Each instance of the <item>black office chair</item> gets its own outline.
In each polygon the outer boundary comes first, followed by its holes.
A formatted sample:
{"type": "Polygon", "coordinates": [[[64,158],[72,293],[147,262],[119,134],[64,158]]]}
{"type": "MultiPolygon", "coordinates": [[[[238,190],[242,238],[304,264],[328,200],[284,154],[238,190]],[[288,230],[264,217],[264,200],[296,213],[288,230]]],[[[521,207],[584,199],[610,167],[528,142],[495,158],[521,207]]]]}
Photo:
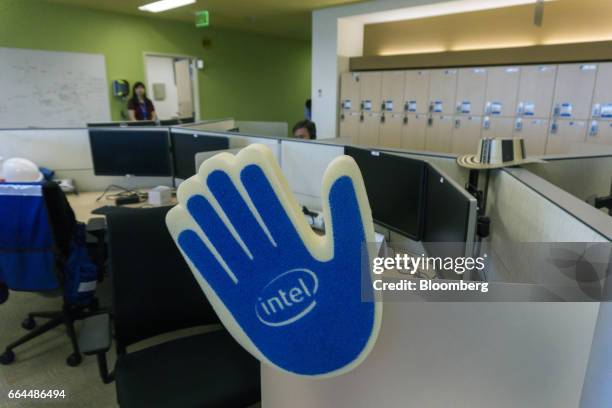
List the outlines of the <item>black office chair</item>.
{"type": "MultiPolygon", "coordinates": [[[[34,312],[29,313],[22,323],[22,327],[30,332],[8,345],[0,356],[0,364],[7,365],[13,363],[15,359],[14,349],[62,324],[66,327],[67,334],[71,342],[73,352],[67,357],[66,362],[69,366],[78,366],[83,359],[79,351],[77,338],[74,326],[75,321],[91,316],[98,312],[98,300],[93,296],[87,304],[77,303],[70,300],[67,293],[65,267],[70,251],[70,246],[77,227],[77,222],[73,212],[63,192],[57,183],[49,182],[42,185],[42,195],[53,242],[53,249],[56,275],[59,288],[46,293],[47,297],[63,297],[62,310],[34,312]],[[38,327],[36,323],[37,318],[50,319],[38,327]]],[[[7,300],[9,287],[4,283],[0,283],[0,303],[7,300]]],[[[11,273],[26,273],[18,270],[11,273]]],[[[12,216],[7,213],[2,216],[12,216]]]]}
{"type": "Polygon", "coordinates": [[[111,214],[107,218],[109,241],[110,271],[113,283],[113,319],[106,313],[85,320],[81,331],[80,346],[84,354],[97,355],[102,380],[106,383],[116,380],[118,403],[123,407],[242,407],[252,405],[260,400],[260,381],[259,362],[238,345],[225,329],[217,328],[212,331],[168,341],[131,353],[126,349],[135,343],[161,334],[191,327],[220,323],[166,229],[165,218],[168,208],[149,209],[129,209],[111,214]],[[111,348],[111,327],[113,323],[117,353],[114,373],[108,373],[106,353],[111,348]]]}

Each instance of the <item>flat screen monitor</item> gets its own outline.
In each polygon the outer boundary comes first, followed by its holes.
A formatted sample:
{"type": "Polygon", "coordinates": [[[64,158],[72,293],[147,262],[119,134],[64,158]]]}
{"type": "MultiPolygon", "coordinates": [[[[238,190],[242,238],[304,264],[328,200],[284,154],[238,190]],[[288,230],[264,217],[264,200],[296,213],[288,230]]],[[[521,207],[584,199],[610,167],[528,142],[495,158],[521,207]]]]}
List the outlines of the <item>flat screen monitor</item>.
{"type": "Polygon", "coordinates": [[[425,209],[424,216],[423,244],[429,256],[454,257],[470,256],[474,237],[476,218],[476,199],[457,183],[451,179],[443,172],[434,165],[428,162],[426,190],[424,204],[425,209]]]}
{"type": "Polygon", "coordinates": [[[374,221],[380,225],[415,240],[420,240],[422,233],[423,195],[426,169],[426,165],[424,161],[374,151],[345,146],[345,154],[354,158],[360,168],[364,181],[374,221]]]}
{"type": "Polygon", "coordinates": [[[180,124],[181,123],[180,119],[176,118],[172,118],[174,119],[168,119],[160,120],[160,125],[163,126],[176,126],[180,124]]]}
{"type": "Polygon", "coordinates": [[[195,121],[195,117],[191,116],[193,117],[185,117],[179,118],[179,120],[181,124],[185,124],[194,123],[195,121]]]}
{"type": "Polygon", "coordinates": [[[88,123],[87,126],[88,128],[97,127],[120,127],[122,126],[122,122],[101,122],[97,123],[88,123]]]}
{"type": "Polygon", "coordinates": [[[140,120],[136,121],[130,121],[124,122],[124,125],[130,127],[144,127],[157,126],[157,122],[156,121],[146,120],[140,120]]]}
{"type": "Polygon", "coordinates": [[[197,153],[210,151],[225,150],[229,149],[229,142],[228,138],[220,136],[205,135],[194,133],[182,133],[171,131],[171,140],[173,156],[174,177],[182,179],[187,179],[195,174],[195,156],[197,153]]]}
{"type": "Polygon", "coordinates": [[[107,129],[92,128],[88,130],[95,175],[114,176],[123,176],[128,175],[170,177],[172,173],[167,129],[131,129],[127,128],[107,129]]]}

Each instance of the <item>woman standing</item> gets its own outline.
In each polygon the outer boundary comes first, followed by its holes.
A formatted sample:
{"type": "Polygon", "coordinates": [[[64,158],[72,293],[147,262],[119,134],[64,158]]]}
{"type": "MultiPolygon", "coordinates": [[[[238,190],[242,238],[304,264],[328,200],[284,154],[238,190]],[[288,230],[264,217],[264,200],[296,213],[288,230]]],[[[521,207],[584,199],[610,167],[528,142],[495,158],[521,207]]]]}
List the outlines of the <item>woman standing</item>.
{"type": "Polygon", "coordinates": [[[157,120],[157,117],[153,103],[146,95],[146,90],[145,85],[141,82],[136,82],[133,87],[132,96],[128,103],[129,120],[134,121],[150,120],[154,121],[157,120]]]}

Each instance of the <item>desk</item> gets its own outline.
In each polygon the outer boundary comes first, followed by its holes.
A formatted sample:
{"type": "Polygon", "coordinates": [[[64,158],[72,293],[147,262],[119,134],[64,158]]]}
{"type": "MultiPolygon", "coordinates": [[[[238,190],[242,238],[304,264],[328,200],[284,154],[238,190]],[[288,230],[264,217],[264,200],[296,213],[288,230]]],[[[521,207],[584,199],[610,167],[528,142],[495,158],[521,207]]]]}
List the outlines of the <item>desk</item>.
{"type": "MultiPolygon", "coordinates": [[[[81,222],[87,223],[90,218],[95,217],[102,217],[102,215],[91,214],[91,212],[97,208],[108,205],[114,205],[114,201],[109,200],[104,197],[98,201],[95,200],[103,193],[101,192],[82,192],[78,195],[72,194],[67,195],[67,198],[71,206],[75,213],[76,219],[81,222]]],[[[146,201],[135,204],[130,204],[121,207],[138,208],[148,208],[153,207],[146,201]]],[[[171,204],[173,205],[177,203],[174,196],[171,204]]]]}

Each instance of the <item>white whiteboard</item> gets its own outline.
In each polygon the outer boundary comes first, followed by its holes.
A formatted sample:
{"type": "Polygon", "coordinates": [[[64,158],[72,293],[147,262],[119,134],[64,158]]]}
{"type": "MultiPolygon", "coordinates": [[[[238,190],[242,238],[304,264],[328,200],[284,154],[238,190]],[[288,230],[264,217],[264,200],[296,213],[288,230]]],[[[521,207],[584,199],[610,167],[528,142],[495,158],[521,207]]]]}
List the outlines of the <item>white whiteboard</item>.
{"type": "Polygon", "coordinates": [[[0,128],[47,127],[83,127],[86,123],[110,121],[111,117],[104,55],[5,48],[0,48],[0,128]]]}

